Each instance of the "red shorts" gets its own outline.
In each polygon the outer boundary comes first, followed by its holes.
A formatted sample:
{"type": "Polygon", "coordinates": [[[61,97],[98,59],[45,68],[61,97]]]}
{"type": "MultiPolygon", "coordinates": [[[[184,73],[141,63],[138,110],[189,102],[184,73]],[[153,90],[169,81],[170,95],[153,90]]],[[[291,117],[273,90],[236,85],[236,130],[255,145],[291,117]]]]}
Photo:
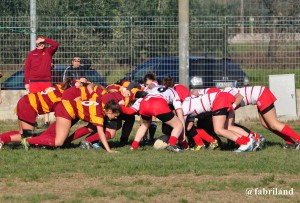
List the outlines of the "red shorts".
{"type": "Polygon", "coordinates": [[[34,93],[43,91],[47,88],[52,86],[52,83],[50,82],[29,82],[29,91],[30,93],[34,93]]]}
{"type": "Polygon", "coordinates": [[[183,102],[186,97],[190,97],[191,95],[191,94],[188,88],[183,85],[179,84],[178,84],[174,86],[175,91],[177,92],[180,98],[181,102],[183,102]]]}
{"type": "Polygon", "coordinates": [[[73,119],[69,114],[65,108],[62,102],[60,102],[56,105],[55,112],[55,117],[61,117],[69,120],[73,120],[73,119]]]}
{"type": "Polygon", "coordinates": [[[139,110],[140,115],[147,116],[147,117],[152,116],[156,116],[162,114],[168,113],[171,112],[171,111],[166,100],[165,100],[161,98],[155,98],[153,97],[146,100],[143,99],[140,105],[140,112],[139,110]]]}
{"type": "Polygon", "coordinates": [[[277,99],[274,95],[269,89],[270,88],[265,87],[265,88],[260,97],[258,98],[257,103],[257,107],[259,111],[262,111],[268,107],[276,101],[277,99]]]}
{"type": "Polygon", "coordinates": [[[228,108],[232,106],[232,102],[233,104],[235,100],[235,97],[229,93],[225,92],[221,92],[217,94],[215,99],[213,103],[212,112],[213,112],[220,109],[224,108],[228,108]]]}
{"type": "Polygon", "coordinates": [[[18,119],[30,124],[35,124],[36,120],[38,114],[37,113],[32,106],[31,106],[27,95],[25,95],[19,100],[17,104],[16,113],[18,117],[18,119]]]}

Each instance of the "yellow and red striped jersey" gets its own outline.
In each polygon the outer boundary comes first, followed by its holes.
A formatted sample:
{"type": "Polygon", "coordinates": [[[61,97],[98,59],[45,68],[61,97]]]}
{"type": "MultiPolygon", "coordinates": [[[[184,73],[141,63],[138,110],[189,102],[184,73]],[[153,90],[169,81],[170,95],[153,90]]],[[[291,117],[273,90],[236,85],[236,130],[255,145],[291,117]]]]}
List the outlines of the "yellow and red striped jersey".
{"type": "Polygon", "coordinates": [[[107,93],[106,89],[101,87],[95,86],[93,90],[94,91],[91,95],[89,92],[87,88],[87,86],[83,86],[78,88],[74,86],[70,88],[66,90],[65,90],[62,96],[62,100],[73,100],[78,97],[81,97],[81,100],[87,100],[92,97],[93,93],[95,93],[99,95],[97,96],[102,96],[107,93]]]}
{"type": "Polygon", "coordinates": [[[61,101],[63,90],[62,91],[61,86],[62,85],[58,84],[51,87],[50,87],[41,92],[33,93],[29,93],[27,96],[29,100],[30,104],[33,108],[38,114],[43,114],[51,112],[53,112],[55,107],[57,103],[61,101]]]}
{"type": "Polygon", "coordinates": [[[102,106],[100,97],[96,94],[93,94],[93,97],[88,100],[83,101],[81,100],[73,101],[75,100],[65,100],[61,102],[68,113],[73,119],[78,118],[85,121],[89,122],[95,125],[102,126],[103,126],[104,122],[104,114],[102,106]]]}

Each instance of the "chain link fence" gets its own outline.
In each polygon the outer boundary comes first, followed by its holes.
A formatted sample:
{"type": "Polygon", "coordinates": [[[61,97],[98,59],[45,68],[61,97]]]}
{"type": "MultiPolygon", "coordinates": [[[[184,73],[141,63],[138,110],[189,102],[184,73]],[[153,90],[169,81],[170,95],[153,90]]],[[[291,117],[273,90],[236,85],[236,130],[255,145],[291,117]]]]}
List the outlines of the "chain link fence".
{"type": "MultiPolygon", "coordinates": [[[[54,65],[69,65],[74,56],[91,59],[92,68],[97,70],[107,83],[114,83],[139,64],[150,58],[164,56],[178,56],[178,19],[174,17],[72,17],[59,18],[49,17],[40,17],[38,23],[39,33],[45,33],[47,37],[57,40],[60,44],[59,51],[54,55],[54,65]]],[[[194,16],[190,22],[190,56],[210,56],[220,58],[230,58],[240,65],[249,77],[250,85],[267,85],[269,74],[290,73],[296,73],[297,88],[299,85],[299,68],[300,52],[299,17],[249,17],[248,22],[243,21],[243,28],[239,17],[208,17],[194,16]]],[[[5,78],[23,67],[25,58],[30,48],[30,40],[28,32],[29,28],[29,17],[19,18],[0,18],[2,27],[0,33],[1,40],[0,55],[0,63],[1,69],[5,74],[5,78]]]]}

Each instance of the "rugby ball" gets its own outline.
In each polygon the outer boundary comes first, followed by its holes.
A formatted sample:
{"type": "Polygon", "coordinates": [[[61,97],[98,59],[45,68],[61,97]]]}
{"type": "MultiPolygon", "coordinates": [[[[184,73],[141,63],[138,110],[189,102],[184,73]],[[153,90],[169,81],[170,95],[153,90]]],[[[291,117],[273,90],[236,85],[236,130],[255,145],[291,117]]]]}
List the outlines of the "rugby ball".
{"type": "Polygon", "coordinates": [[[165,149],[168,145],[169,136],[165,135],[161,135],[163,136],[158,137],[154,143],[153,148],[158,150],[161,149],[165,149]]]}

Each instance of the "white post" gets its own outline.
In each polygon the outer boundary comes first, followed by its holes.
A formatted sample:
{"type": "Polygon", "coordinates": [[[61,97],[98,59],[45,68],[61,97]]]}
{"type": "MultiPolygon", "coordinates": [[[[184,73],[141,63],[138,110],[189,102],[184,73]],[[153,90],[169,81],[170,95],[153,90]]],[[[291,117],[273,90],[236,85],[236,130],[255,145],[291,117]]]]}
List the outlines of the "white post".
{"type": "Polygon", "coordinates": [[[179,0],[178,4],[179,8],[179,83],[189,88],[189,83],[190,85],[189,78],[189,0],[179,0]]]}
{"type": "Polygon", "coordinates": [[[36,42],[35,44],[36,38],[37,25],[36,8],[36,0],[30,0],[30,49],[33,50],[36,48],[36,42]]]}

